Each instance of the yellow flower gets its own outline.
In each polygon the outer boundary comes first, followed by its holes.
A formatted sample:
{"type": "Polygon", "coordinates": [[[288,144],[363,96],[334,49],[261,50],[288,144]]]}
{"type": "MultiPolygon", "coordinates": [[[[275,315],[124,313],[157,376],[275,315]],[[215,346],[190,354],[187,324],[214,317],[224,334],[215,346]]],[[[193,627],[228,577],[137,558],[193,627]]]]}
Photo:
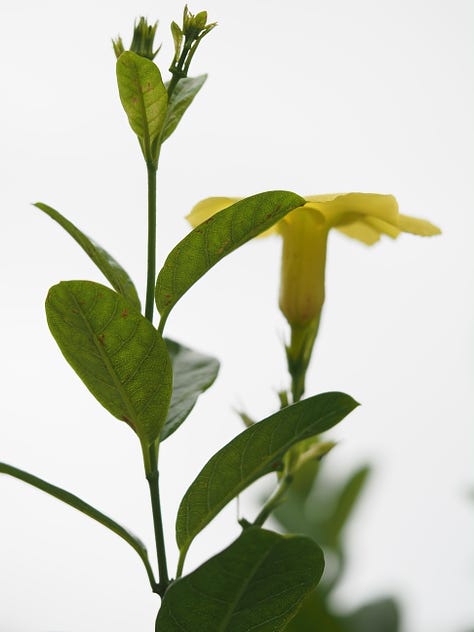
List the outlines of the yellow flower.
{"type": "MultiPolygon", "coordinates": [[[[292,328],[306,327],[310,323],[319,321],[325,295],[325,285],[324,280],[328,230],[335,228],[347,236],[358,240],[367,245],[374,245],[383,234],[395,239],[402,232],[425,236],[440,234],[440,229],[427,221],[399,214],[397,200],[391,195],[364,193],[348,193],[311,196],[306,197],[307,203],[291,212],[264,234],[277,233],[282,237],[283,241],[280,293],[280,308],[292,328]]],[[[193,228],[218,212],[236,202],[241,198],[214,197],[199,202],[187,217],[193,228]]]]}

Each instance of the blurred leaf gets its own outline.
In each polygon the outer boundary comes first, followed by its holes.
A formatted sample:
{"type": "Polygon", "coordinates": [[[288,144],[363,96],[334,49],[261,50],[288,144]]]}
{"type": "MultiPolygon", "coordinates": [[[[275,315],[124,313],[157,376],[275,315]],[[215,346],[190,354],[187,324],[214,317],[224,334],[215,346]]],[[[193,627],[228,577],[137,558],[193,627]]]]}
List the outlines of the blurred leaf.
{"type": "Polygon", "coordinates": [[[139,555],[146,569],[152,587],[154,587],[155,581],[151,567],[148,558],[148,554],[145,546],[140,539],[122,526],[78,497],[27,472],[7,464],[0,462],[0,472],[11,476],[29,484],[43,491],[69,505],[98,522],[112,531],[128,543],[139,555]]]}
{"type": "Polygon", "coordinates": [[[344,618],[344,632],[398,632],[400,628],[400,617],[398,605],[392,598],[385,598],[361,607],[352,614],[344,618]]]}
{"type": "Polygon", "coordinates": [[[194,572],[174,582],[166,593],[156,623],[156,632],[247,632],[251,630],[262,632],[278,632],[283,630],[306,595],[317,585],[323,570],[324,562],[321,550],[312,540],[299,536],[282,536],[272,532],[255,528],[250,528],[243,531],[239,538],[225,550],[206,562],[194,572]]]}
{"type": "Polygon", "coordinates": [[[182,78],[177,84],[169,100],[167,111],[162,133],[160,139],[162,143],[174,132],[182,117],[207,79],[207,75],[201,75],[194,78],[182,78]]]}
{"type": "Polygon", "coordinates": [[[120,98],[132,129],[139,138],[145,160],[155,162],[157,158],[156,145],[166,118],[168,98],[167,91],[163,83],[159,69],[154,62],[131,51],[126,51],[120,55],[117,61],[116,71],[120,98]]]}
{"type": "Polygon", "coordinates": [[[166,344],[173,368],[173,387],[171,399],[166,421],[161,432],[161,441],[170,436],[183,422],[187,418],[194,406],[199,396],[212,385],[218,374],[220,364],[218,360],[210,356],[202,354],[169,339],[165,339],[166,344]]]}
{"type": "Polygon", "coordinates": [[[225,505],[258,478],[276,469],[284,454],[292,445],[310,436],[316,435],[329,429],[340,421],[358,405],[351,397],[343,393],[334,392],[321,394],[304,400],[281,410],[264,420],[246,429],[211,458],[188,489],[179,507],[176,526],[176,537],[182,558],[193,539],[220,511],[225,505]]]}
{"type": "MultiPolygon", "coordinates": [[[[325,522],[325,526],[328,536],[328,542],[336,544],[340,538],[341,532],[358,500],[367,480],[370,470],[369,466],[364,466],[355,472],[342,487],[335,502],[332,512],[325,522]]],[[[315,506],[313,515],[317,514],[318,510],[315,506]]]]}
{"type": "Polygon", "coordinates": [[[120,295],[106,287],[89,281],[66,281],[52,287],[46,300],[46,310],[49,327],[64,356],[97,400],[114,416],[130,425],[139,437],[143,445],[151,445],[159,436],[167,415],[172,386],[172,370],[165,343],[150,322],[138,312],[134,311],[120,295]]]}
{"type": "Polygon", "coordinates": [[[294,208],[305,204],[305,200],[293,193],[281,191],[273,191],[255,195],[240,201],[214,215],[193,230],[172,250],[158,276],[155,294],[157,308],[161,315],[163,327],[168,314],[176,303],[192,285],[225,256],[270,227],[294,208]]]}
{"type": "Polygon", "coordinates": [[[328,604],[317,588],[307,596],[298,612],[285,629],[285,632],[347,632],[341,621],[340,617],[334,615],[328,608],[328,604]]]}
{"type": "Polygon", "coordinates": [[[315,531],[315,524],[307,518],[305,507],[305,499],[294,492],[292,488],[290,487],[283,503],[277,506],[274,510],[272,515],[288,533],[301,533],[313,538],[316,542],[315,531]]]}
{"type": "Polygon", "coordinates": [[[120,294],[135,308],[139,311],[141,310],[140,300],[134,285],[128,274],[110,254],[83,233],[61,214],[50,206],[42,203],[36,203],[35,206],[46,214],[66,230],[69,234],[79,245],[104,275],[116,291],[120,294]]]}

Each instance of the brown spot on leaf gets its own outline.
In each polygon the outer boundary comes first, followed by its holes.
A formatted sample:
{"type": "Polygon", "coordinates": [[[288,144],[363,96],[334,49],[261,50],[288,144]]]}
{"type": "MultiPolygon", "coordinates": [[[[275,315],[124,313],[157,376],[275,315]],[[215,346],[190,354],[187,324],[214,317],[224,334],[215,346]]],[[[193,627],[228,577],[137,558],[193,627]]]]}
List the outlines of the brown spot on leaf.
{"type": "Polygon", "coordinates": [[[120,315],[123,318],[129,317],[128,316],[129,313],[127,308],[124,308],[120,315]]]}
{"type": "Polygon", "coordinates": [[[106,334],[101,334],[99,335],[98,336],[98,340],[101,345],[104,345],[105,335],[106,334]]]}

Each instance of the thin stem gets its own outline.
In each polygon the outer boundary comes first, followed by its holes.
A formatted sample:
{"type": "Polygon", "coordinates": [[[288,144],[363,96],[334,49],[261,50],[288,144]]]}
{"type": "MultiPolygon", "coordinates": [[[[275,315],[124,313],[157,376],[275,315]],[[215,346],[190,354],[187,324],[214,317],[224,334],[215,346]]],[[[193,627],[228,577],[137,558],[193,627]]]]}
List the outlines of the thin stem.
{"type": "Polygon", "coordinates": [[[320,315],[305,326],[291,326],[291,340],[290,345],[286,348],[288,367],[291,379],[292,402],[295,403],[301,400],[305,391],[305,379],[319,327],[320,315]]]}
{"type": "Polygon", "coordinates": [[[157,454],[155,446],[153,444],[149,449],[146,476],[149,486],[153,517],[159,574],[159,581],[156,591],[162,598],[170,583],[168,575],[166,555],[163,530],[159,488],[159,474],[157,464],[157,454]]]}
{"type": "Polygon", "coordinates": [[[156,269],[156,185],[157,169],[155,165],[147,164],[148,201],[148,229],[147,264],[147,279],[146,294],[145,315],[148,320],[153,321],[154,303],[154,296],[156,269]]]}
{"type": "Polygon", "coordinates": [[[262,526],[269,516],[274,510],[283,500],[284,495],[290,486],[293,479],[291,475],[287,474],[282,477],[282,478],[278,486],[274,492],[264,504],[260,512],[252,524],[255,526],[262,526]]]}
{"type": "Polygon", "coordinates": [[[183,50],[177,63],[172,65],[169,70],[172,74],[172,77],[168,85],[167,91],[168,93],[168,99],[170,98],[179,80],[186,77],[187,72],[186,68],[186,72],[183,70],[186,58],[191,48],[191,42],[187,39],[184,44],[183,50]]]}

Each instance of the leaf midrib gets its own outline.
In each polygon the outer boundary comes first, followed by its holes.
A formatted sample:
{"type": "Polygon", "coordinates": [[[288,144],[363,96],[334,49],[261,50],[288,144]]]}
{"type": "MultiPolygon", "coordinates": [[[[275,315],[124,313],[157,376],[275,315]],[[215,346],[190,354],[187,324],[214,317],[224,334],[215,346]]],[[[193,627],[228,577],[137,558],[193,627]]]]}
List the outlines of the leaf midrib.
{"type": "MultiPolygon", "coordinates": [[[[138,413],[128,396],[126,392],[123,388],[113,365],[105,351],[104,347],[98,342],[96,334],[89,322],[82,307],[74,293],[67,288],[66,290],[72,298],[84,323],[87,330],[105,366],[112,378],[115,386],[126,408],[127,412],[133,421],[137,422],[138,413]]],[[[96,299],[98,291],[96,288],[96,299]]],[[[114,305],[117,306],[117,300],[114,305]]]]}
{"type": "Polygon", "coordinates": [[[140,79],[140,75],[137,64],[132,58],[132,65],[133,69],[132,72],[134,76],[134,84],[137,90],[139,97],[139,103],[144,124],[144,135],[143,139],[147,156],[149,156],[150,152],[150,135],[148,119],[146,113],[146,107],[145,102],[144,95],[141,89],[140,79]]]}
{"type": "Polygon", "coordinates": [[[245,591],[248,587],[251,581],[255,575],[258,569],[265,561],[273,550],[277,543],[273,543],[271,547],[258,561],[251,569],[251,573],[247,576],[247,580],[244,581],[233,602],[231,602],[228,614],[223,621],[221,627],[219,627],[219,632],[226,632],[226,628],[225,628],[231,619],[235,611],[235,607],[236,607],[245,591]]]}

